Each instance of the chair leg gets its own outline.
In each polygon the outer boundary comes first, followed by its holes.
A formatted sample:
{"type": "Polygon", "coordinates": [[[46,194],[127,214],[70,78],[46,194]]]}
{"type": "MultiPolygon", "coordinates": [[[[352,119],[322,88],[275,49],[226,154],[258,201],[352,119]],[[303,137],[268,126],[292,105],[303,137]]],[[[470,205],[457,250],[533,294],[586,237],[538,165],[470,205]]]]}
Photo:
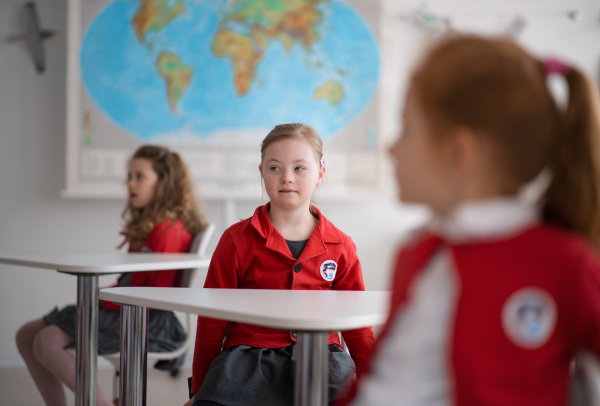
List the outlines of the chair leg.
{"type": "Polygon", "coordinates": [[[113,399],[115,399],[119,398],[119,394],[120,376],[120,371],[117,369],[115,369],[115,373],[113,377],[113,399]]]}

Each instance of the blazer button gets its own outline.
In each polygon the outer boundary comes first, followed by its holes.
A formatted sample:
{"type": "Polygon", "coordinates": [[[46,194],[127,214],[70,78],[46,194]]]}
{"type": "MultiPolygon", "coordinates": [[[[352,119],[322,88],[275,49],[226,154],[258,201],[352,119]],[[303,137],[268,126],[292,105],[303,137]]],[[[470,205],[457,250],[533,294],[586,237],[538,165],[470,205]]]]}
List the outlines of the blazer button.
{"type": "Polygon", "coordinates": [[[298,334],[296,331],[292,331],[292,332],[291,334],[293,338],[297,338],[298,334]]]}
{"type": "Polygon", "coordinates": [[[295,268],[293,268],[296,273],[300,272],[302,267],[300,263],[297,264],[293,267],[295,268]]]}

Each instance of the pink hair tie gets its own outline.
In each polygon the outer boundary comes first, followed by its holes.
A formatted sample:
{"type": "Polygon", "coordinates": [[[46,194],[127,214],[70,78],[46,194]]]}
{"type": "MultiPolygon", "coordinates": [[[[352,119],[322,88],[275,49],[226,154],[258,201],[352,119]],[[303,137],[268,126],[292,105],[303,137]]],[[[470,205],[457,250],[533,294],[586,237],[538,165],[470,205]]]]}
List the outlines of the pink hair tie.
{"type": "Polygon", "coordinates": [[[558,74],[565,75],[570,71],[570,67],[558,59],[550,57],[544,60],[543,64],[544,70],[544,75],[547,76],[551,74],[558,74]]]}
{"type": "Polygon", "coordinates": [[[324,155],[324,154],[323,152],[320,160],[320,168],[321,170],[325,168],[324,155]]]}

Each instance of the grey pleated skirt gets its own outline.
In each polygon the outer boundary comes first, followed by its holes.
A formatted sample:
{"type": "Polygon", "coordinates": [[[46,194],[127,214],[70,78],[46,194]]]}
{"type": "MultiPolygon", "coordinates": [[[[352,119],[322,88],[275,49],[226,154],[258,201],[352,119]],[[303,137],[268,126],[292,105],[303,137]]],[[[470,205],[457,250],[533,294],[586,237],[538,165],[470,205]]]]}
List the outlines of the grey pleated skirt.
{"type": "MultiPolygon", "coordinates": [[[[295,357],[295,345],[276,349],[259,348],[243,345],[225,348],[215,359],[212,363],[200,389],[195,396],[194,406],[205,404],[215,404],[229,406],[293,406],[293,393],[295,357]]],[[[328,380],[328,388],[329,400],[332,401],[342,395],[343,391],[350,383],[355,370],[355,365],[350,355],[338,346],[333,344],[329,348],[328,363],[329,367],[328,380]]]]}
{"type": "MultiPolygon", "coordinates": [[[[173,312],[154,309],[150,309],[148,321],[148,352],[167,352],[172,351],[180,347],[186,338],[186,332],[173,312]]],[[[107,354],[119,352],[120,348],[120,312],[115,310],[99,309],[98,320],[98,354],[107,354]]],[[[48,323],[57,326],[70,335],[76,338],[76,307],[71,304],[61,309],[55,308],[42,318],[48,323]]]]}

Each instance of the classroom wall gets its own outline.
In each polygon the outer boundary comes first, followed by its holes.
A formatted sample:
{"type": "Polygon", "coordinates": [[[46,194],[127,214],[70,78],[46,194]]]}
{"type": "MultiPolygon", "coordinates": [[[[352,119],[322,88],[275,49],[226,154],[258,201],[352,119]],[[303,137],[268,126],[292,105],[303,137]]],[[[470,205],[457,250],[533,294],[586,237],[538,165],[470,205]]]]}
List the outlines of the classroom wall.
{"type": "MultiPolygon", "coordinates": [[[[44,28],[55,30],[58,35],[46,42],[47,70],[43,75],[36,74],[24,44],[5,42],[7,35],[19,32],[19,14],[24,1],[0,0],[0,252],[111,252],[119,244],[120,216],[125,200],[64,199],[59,195],[64,185],[65,161],[65,58],[66,0],[37,0],[38,8],[44,28]]],[[[456,25],[491,31],[504,28],[518,12],[528,16],[530,23],[519,37],[538,51],[547,52],[551,50],[574,61],[597,79],[600,54],[600,7],[597,0],[546,0],[496,1],[437,0],[427,2],[432,10],[453,16],[456,25]],[[576,21],[570,20],[565,14],[572,9],[580,9],[580,18],[576,21]]],[[[381,290],[386,288],[393,251],[406,232],[421,223],[425,217],[424,210],[398,205],[392,191],[389,198],[362,200],[351,202],[331,201],[321,202],[321,207],[326,216],[355,241],[363,265],[366,289],[381,290]]],[[[39,317],[52,308],[75,302],[76,281],[74,277],[46,270],[0,265],[0,367],[23,365],[14,343],[14,333],[23,322],[39,317]]],[[[431,35],[413,23],[398,17],[399,25],[392,34],[397,35],[399,53],[392,55],[400,73],[405,73],[431,35]]],[[[231,213],[223,201],[204,202],[205,213],[217,226],[217,237],[229,225],[227,219],[231,213]]],[[[235,216],[241,218],[249,217],[260,201],[246,201],[233,203],[235,216]]],[[[420,2],[405,0],[391,2],[391,7],[398,16],[408,16],[420,2]]],[[[404,88],[402,80],[397,79],[385,85],[401,92],[404,88]]],[[[115,277],[101,277],[101,285],[111,284],[115,277]]],[[[209,248],[212,253],[216,239],[209,248]]]]}

